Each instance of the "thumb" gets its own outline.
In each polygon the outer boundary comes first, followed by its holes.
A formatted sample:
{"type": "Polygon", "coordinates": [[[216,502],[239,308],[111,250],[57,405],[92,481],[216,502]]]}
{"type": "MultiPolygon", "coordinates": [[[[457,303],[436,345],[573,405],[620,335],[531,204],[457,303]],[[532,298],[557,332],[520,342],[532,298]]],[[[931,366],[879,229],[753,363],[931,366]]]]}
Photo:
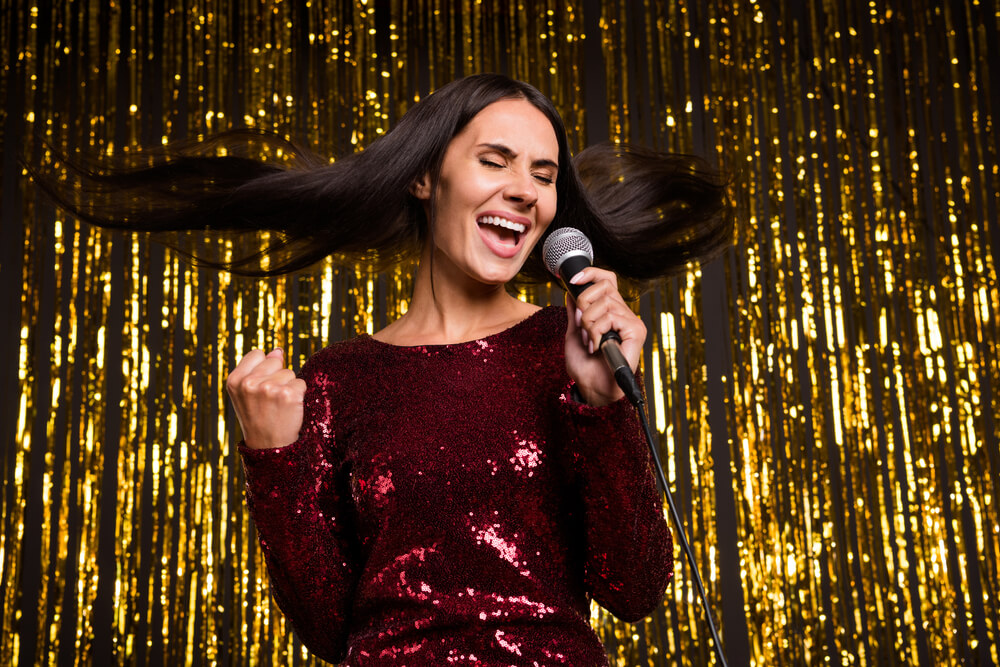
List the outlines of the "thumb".
{"type": "Polygon", "coordinates": [[[281,347],[276,347],[266,355],[266,358],[279,358],[283,357],[283,351],[281,347]]]}

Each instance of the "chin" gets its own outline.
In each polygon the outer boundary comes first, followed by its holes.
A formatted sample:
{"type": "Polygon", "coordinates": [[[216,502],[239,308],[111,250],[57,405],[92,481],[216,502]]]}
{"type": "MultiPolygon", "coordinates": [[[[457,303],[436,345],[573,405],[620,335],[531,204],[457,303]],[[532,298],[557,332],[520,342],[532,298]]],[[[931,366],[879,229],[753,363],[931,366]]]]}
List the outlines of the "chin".
{"type": "Polygon", "coordinates": [[[516,273],[512,275],[496,276],[481,276],[477,279],[485,285],[498,286],[502,286],[514,279],[517,274],[516,273]]]}
{"type": "Polygon", "coordinates": [[[518,264],[517,269],[512,271],[510,267],[503,269],[499,269],[495,271],[481,272],[475,275],[476,279],[483,284],[492,285],[504,285],[514,279],[519,272],[523,264],[518,264]]]}

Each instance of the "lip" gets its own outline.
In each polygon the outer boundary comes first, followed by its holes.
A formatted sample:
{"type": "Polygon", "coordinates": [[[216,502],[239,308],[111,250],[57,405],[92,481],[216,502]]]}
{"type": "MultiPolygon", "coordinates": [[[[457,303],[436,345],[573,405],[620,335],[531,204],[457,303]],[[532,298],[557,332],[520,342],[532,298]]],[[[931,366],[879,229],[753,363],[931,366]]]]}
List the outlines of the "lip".
{"type": "Polygon", "coordinates": [[[518,239],[516,245],[509,245],[497,243],[494,237],[484,231],[482,226],[477,223],[477,228],[484,243],[494,254],[502,258],[511,258],[517,255],[524,243],[526,237],[531,230],[533,223],[530,219],[504,211],[483,211],[476,216],[477,221],[480,217],[488,216],[499,217],[525,226],[525,230],[518,235],[518,239]]]}

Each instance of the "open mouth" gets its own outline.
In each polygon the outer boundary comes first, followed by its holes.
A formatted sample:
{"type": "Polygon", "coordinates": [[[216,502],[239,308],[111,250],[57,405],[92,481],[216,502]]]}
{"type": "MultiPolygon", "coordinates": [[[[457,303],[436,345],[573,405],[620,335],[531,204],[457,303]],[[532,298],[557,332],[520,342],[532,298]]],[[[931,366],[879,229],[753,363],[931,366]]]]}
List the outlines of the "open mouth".
{"type": "Polygon", "coordinates": [[[524,224],[511,221],[499,216],[486,215],[477,218],[477,222],[482,230],[486,232],[498,242],[503,245],[516,246],[527,228],[524,224]]]}

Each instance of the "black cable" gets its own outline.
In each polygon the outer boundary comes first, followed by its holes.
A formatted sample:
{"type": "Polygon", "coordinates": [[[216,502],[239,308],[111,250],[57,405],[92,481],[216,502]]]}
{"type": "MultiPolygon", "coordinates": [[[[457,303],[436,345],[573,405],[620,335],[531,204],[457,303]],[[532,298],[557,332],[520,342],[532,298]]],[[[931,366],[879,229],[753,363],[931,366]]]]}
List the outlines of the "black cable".
{"type": "Polygon", "coordinates": [[[681,521],[672,498],[652,436],[648,423],[648,419],[642,400],[637,401],[630,399],[639,414],[641,424],[651,453],[654,461],[659,483],[665,497],[673,520],[692,571],[706,616],[707,622],[711,632],[717,656],[723,667],[729,667],[722,649],[722,645],[714,623],[704,587],[681,521]]]}

